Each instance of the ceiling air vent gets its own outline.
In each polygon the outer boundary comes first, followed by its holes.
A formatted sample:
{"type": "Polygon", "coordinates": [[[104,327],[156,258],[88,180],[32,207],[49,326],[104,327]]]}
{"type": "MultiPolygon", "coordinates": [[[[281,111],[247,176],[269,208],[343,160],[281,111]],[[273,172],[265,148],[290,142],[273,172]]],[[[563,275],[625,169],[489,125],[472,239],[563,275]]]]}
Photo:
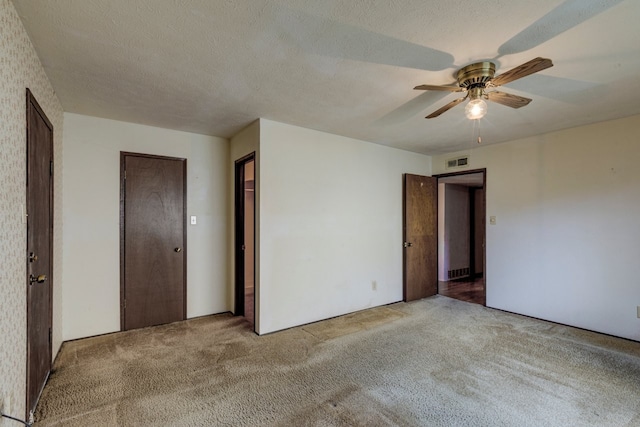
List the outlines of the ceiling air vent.
{"type": "Polygon", "coordinates": [[[469,156],[465,156],[457,158],[446,160],[446,167],[447,169],[456,168],[467,166],[468,166],[469,156]]]}

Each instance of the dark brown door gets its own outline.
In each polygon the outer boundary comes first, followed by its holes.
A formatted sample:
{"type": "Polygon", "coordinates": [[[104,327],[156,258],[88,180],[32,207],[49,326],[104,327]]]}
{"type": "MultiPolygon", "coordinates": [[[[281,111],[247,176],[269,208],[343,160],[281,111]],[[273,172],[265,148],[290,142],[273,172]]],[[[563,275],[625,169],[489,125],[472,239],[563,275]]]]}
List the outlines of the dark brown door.
{"type": "Polygon", "coordinates": [[[186,160],[121,152],[121,328],[127,330],[184,320],[186,315],[186,237],[185,233],[186,205],[186,160]]]}
{"type": "Polygon", "coordinates": [[[52,277],[53,205],[53,127],[29,90],[27,90],[27,244],[26,262],[27,266],[27,405],[27,419],[35,409],[41,392],[51,370],[52,350],[51,336],[52,318],[52,277]]]}
{"type": "Polygon", "coordinates": [[[404,179],[403,208],[404,254],[403,301],[412,301],[437,294],[437,270],[438,266],[437,257],[437,179],[424,176],[405,174],[404,179]]]}

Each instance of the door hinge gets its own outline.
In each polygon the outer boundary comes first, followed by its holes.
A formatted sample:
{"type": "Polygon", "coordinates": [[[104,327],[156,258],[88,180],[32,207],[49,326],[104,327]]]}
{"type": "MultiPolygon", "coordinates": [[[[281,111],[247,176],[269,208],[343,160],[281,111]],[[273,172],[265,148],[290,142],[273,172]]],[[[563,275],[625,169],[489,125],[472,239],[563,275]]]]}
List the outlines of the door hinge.
{"type": "Polygon", "coordinates": [[[49,343],[51,346],[52,342],[52,330],[53,329],[49,328],[49,343]]]}
{"type": "Polygon", "coordinates": [[[127,299],[123,300],[123,308],[126,308],[126,300],[127,299]]]}
{"type": "Polygon", "coordinates": [[[53,161],[50,161],[50,176],[53,176],[54,168],[53,161]]]}
{"type": "Polygon", "coordinates": [[[126,181],[127,175],[126,170],[124,170],[124,178],[126,181]]]}

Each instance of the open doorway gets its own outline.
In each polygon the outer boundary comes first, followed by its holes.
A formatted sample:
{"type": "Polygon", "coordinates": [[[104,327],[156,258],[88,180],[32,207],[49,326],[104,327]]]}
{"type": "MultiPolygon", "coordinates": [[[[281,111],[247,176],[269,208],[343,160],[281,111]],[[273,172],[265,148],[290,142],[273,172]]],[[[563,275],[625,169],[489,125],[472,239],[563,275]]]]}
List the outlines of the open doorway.
{"type": "Polygon", "coordinates": [[[253,153],[235,162],[235,173],[235,285],[235,314],[244,316],[254,330],[255,326],[255,156],[253,153]]]}
{"type": "Polygon", "coordinates": [[[486,169],[439,175],[438,176],[438,293],[453,298],[479,304],[486,305],[485,254],[486,226],[486,211],[485,207],[486,195],[486,169]]]}

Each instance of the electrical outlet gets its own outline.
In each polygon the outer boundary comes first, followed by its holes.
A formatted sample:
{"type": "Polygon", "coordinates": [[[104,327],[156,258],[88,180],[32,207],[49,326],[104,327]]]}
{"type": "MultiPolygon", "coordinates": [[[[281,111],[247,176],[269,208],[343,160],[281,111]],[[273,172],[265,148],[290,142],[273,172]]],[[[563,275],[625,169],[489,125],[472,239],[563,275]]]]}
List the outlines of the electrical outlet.
{"type": "MultiPolygon", "coordinates": [[[[371,286],[372,286],[372,290],[375,291],[377,290],[377,281],[373,280],[371,286]]],[[[640,310],[640,307],[639,308],[640,310]]]]}
{"type": "Polygon", "coordinates": [[[637,306],[637,317],[640,318],[640,306],[637,306]]]}

